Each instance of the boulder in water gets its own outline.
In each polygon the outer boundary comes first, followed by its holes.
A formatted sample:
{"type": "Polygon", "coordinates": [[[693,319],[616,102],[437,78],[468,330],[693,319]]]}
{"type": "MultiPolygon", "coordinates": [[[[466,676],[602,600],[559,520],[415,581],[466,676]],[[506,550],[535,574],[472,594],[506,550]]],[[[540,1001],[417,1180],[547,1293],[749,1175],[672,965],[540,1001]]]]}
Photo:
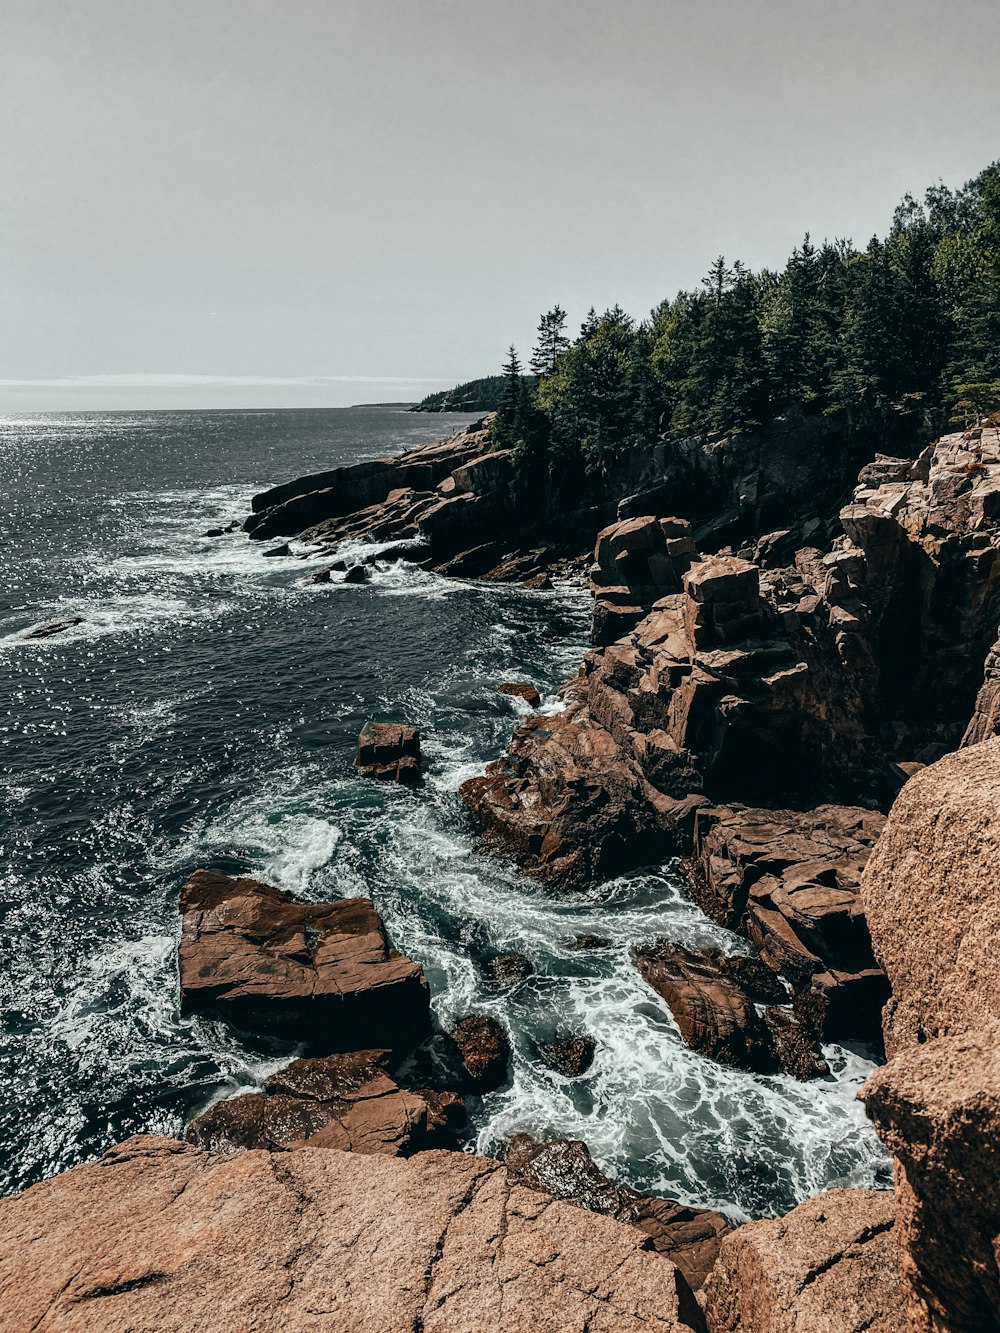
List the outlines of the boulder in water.
{"type": "Polygon", "coordinates": [[[368,581],[369,577],[368,572],[363,564],[356,564],[348,568],[343,581],[348,584],[362,584],[368,581]]]}
{"type": "Polygon", "coordinates": [[[551,1068],[570,1077],[576,1077],[585,1073],[592,1065],[596,1048],[596,1041],[590,1036],[573,1036],[564,1038],[557,1038],[549,1042],[538,1042],[537,1048],[542,1058],[551,1068]]]}
{"type": "Polygon", "coordinates": [[[471,1015],[461,1020],[452,1030],[451,1036],[459,1051],[468,1089],[476,1093],[483,1093],[497,1089],[507,1081],[511,1054],[509,1039],[501,1024],[491,1015],[471,1015]]]}
{"type": "Polygon", "coordinates": [[[360,733],[354,766],[361,776],[413,785],[420,781],[421,773],[420,733],[418,728],[404,724],[369,722],[360,733]]]}
{"type": "Polygon", "coordinates": [[[482,964],[483,975],[490,983],[499,988],[511,987],[533,974],[532,964],[526,956],[517,952],[505,952],[490,955],[485,958],[482,964]]]}
{"type": "Polygon", "coordinates": [[[265,558],[288,557],[292,555],[290,545],[286,543],[277,547],[267,550],[262,553],[265,558]]]}
{"type": "Polygon", "coordinates": [[[181,895],[182,927],[179,954],[181,1012],[213,1009],[247,1031],[289,1039],[319,1052],[343,1051],[366,1046],[406,1050],[425,1035],[429,1024],[428,988],[420,966],[389,947],[382,921],[369,899],[356,898],[326,903],[302,903],[269,884],[200,870],[190,877],[181,895]]]}
{"type": "Polygon", "coordinates": [[[537,709],[541,701],[541,697],[537,689],[528,682],[506,682],[498,685],[498,693],[518,697],[524,700],[530,708],[537,709]]]}
{"type": "Polygon", "coordinates": [[[44,623],[33,627],[25,632],[24,637],[28,639],[44,639],[60,634],[73,627],[84,622],[84,616],[75,616],[56,621],[44,623]]]}

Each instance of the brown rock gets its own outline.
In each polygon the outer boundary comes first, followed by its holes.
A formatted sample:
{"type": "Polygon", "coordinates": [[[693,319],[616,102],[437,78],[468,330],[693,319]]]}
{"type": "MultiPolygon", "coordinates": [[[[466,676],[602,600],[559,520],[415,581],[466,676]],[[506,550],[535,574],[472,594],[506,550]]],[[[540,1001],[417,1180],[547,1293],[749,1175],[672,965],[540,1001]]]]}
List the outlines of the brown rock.
{"type": "Polygon", "coordinates": [[[886,1044],[890,1055],[914,1044],[1000,1018],[1000,895],[997,876],[1000,863],[1000,738],[992,738],[947,756],[911,778],[901,790],[862,878],[862,894],[875,950],[888,975],[893,993],[884,1013],[886,1044]]]}
{"type": "Polygon", "coordinates": [[[663,1255],[647,1252],[637,1231],[523,1187],[498,1163],[458,1153],[431,1152],[407,1160],[309,1149],[277,1156],[257,1151],[220,1159],[171,1139],[140,1137],[123,1144],[97,1163],[76,1168],[0,1203],[0,1325],[9,1331],[57,1329],[62,1333],[232,1333],[236,1331],[329,1333],[462,1333],[499,1328],[511,1333],[671,1333],[685,1329],[679,1306],[690,1294],[677,1268],[663,1255]]]}
{"type": "Polygon", "coordinates": [[[520,697],[533,709],[537,709],[541,702],[541,696],[535,687],[525,682],[509,682],[498,685],[498,692],[502,694],[520,697]]]}
{"type": "Polygon", "coordinates": [[[266,1079],[262,1090],[218,1102],[192,1121],[185,1135],[188,1141],[215,1154],[261,1148],[271,1151],[308,1146],[358,1152],[403,1155],[431,1144],[436,1132],[446,1127],[450,1108],[435,1104],[432,1109],[422,1094],[400,1090],[387,1072],[388,1050],[350,1052],[314,1059],[301,1059],[266,1079]]]}
{"type": "Polygon", "coordinates": [[[507,1081],[511,1054],[509,1039],[501,1024],[490,1015],[471,1015],[458,1022],[450,1033],[459,1051],[469,1091],[484,1093],[500,1087],[507,1081]]]}
{"type": "Polygon", "coordinates": [[[782,1069],[798,1077],[827,1072],[811,1034],[789,1011],[772,1011],[766,1020],[757,1013],[757,1005],[783,1006],[789,998],[777,977],[755,958],[725,955],[718,948],[693,951],[676,944],[662,943],[636,951],[636,962],[642,976],[668,1004],[686,1044],[718,1062],[762,1073],[772,1073],[782,1069]]]}
{"type": "Polygon", "coordinates": [[[532,964],[525,955],[515,952],[506,952],[488,956],[482,963],[483,976],[496,987],[501,988],[513,986],[533,974],[532,964]]]}
{"type": "Polygon", "coordinates": [[[610,1180],[594,1162],[585,1144],[576,1140],[556,1139],[544,1142],[526,1133],[510,1139],[503,1158],[509,1171],[525,1185],[594,1212],[601,1213],[640,1228],[647,1235],[649,1247],[667,1256],[677,1265],[694,1291],[701,1287],[716,1260],[723,1237],[732,1229],[723,1216],[711,1210],[694,1208],[669,1200],[645,1195],[610,1180]]]}
{"type": "Polygon", "coordinates": [[[569,944],[570,948],[576,950],[592,950],[610,947],[610,939],[589,933],[584,933],[576,935],[569,944]]]}
{"type": "Polygon", "coordinates": [[[421,775],[420,731],[415,727],[401,724],[368,722],[360,734],[354,766],[360,775],[410,785],[419,783],[421,775]]]}
{"type": "Polygon", "coordinates": [[[905,1296],[899,1272],[899,1254],[895,1236],[891,1194],[865,1190],[833,1190],[810,1199],[779,1219],[747,1223],[724,1239],[719,1258],[702,1292],[709,1333],[904,1333],[908,1328],[905,1296]]]}
{"type": "Polygon", "coordinates": [[[954,1034],[902,1051],[867,1081],[861,1095],[867,1110],[896,1163],[896,1203],[897,1229],[913,1329],[986,1333],[1000,1327],[1000,1023],[991,1020],[965,1034],[954,1034]]]}
{"type": "Polygon", "coordinates": [[[558,1038],[550,1042],[538,1042],[538,1051],[545,1062],[557,1071],[571,1077],[576,1077],[585,1073],[593,1063],[596,1047],[595,1039],[587,1036],[575,1036],[564,1038],[558,1038]]]}
{"type": "Polygon", "coordinates": [[[251,879],[236,879],[202,870],[190,877],[181,894],[182,926],[179,954],[181,1012],[212,1008],[241,1028],[304,1043],[318,1051],[346,1050],[366,1045],[405,1050],[424,1035],[428,1027],[428,989],[420,967],[389,947],[381,920],[369,899],[349,899],[321,904],[296,902],[285,892],[251,879]]]}

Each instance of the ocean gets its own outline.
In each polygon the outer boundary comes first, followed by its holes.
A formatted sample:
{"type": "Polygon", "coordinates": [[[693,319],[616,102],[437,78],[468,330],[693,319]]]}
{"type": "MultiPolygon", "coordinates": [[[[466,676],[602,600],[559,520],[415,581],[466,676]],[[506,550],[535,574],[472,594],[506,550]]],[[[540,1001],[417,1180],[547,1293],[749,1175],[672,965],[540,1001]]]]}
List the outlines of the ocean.
{"type": "Polygon", "coordinates": [[[392,453],[444,435],[471,418],[373,409],[53,414],[0,418],[0,522],[4,553],[0,608],[0,949],[0,1191],[11,1192],[100,1153],[134,1132],[175,1134],[213,1099],[251,1088],[291,1057],[287,1049],[248,1046],[218,1021],[178,1015],[176,964],[179,887],[196,867],[256,875],[308,899],[369,894],[385,918],[393,943],[425,966],[437,1019],[446,1024],[472,1011],[494,1013],[510,1032],[515,1055],[512,1085],[471,1102],[464,1147],[492,1154],[516,1131],[583,1138],[604,1170],[641,1189],[726,1210],[735,1218],[779,1213],[826,1186],[888,1184],[887,1163],[854,1095],[871,1066],[859,1051],[828,1047],[832,1077],[807,1084],[727,1070],[686,1049],[665,1006],[638,976],[629,950],[659,937],[740,951],[744,945],[689,904],[670,865],[649,867],[582,895],[554,896],[500,861],[481,856],[457,787],[501,752],[524,704],[496,692],[500,681],[531,680],[549,712],[586,647],[590,598],[575,586],[546,591],[445,580],[402,563],[382,562],[366,585],[308,585],[299,541],[291,558],[269,559],[240,532],[206,539],[205,529],[245,517],[253,492],[312,470],[392,453]],[[423,732],[426,782],[415,792],[358,779],[351,766],[359,728],[371,718],[417,723],[423,732]],[[586,1075],[569,1081],[539,1060],[536,1042],[581,1033],[597,1039],[596,1059],[586,1075]],[[521,950],[535,974],[510,993],[491,991],[477,966],[490,950],[521,950]],[[610,948],[583,952],[568,947],[584,931],[606,937],[610,948]],[[38,623],[80,619],[46,640],[24,637],[38,623]]]}

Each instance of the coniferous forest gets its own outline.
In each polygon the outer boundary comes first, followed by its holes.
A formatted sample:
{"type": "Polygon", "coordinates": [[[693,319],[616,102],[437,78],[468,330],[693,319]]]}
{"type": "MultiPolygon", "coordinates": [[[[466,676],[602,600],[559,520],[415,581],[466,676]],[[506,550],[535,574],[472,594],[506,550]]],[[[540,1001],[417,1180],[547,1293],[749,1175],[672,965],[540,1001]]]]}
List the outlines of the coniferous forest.
{"type": "Polygon", "coordinates": [[[859,249],[851,241],[802,239],[782,271],[752,271],[739,261],[718,257],[697,290],[681,291],[638,322],[618,306],[600,313],[591,310],[574,341],[565,334],[566,314],[558,307],[542,316],[531,368],[539,377],[533,390],[512,347],[503,372],[507,387],[493,428],[497,446],[515,448],[522,475],[529,471],[552,494],[582,487],[594,491],[615,478],[628,458],[659,440],[754,431],[792,412],[825,419],[832,439],[862,438],[873,447],[907,454],[943,430],[1000,410],[1000,163],[994,163],[961,189],[932,186],[921,201],[907,195],[896,209],[888,234],[859,249]]]}

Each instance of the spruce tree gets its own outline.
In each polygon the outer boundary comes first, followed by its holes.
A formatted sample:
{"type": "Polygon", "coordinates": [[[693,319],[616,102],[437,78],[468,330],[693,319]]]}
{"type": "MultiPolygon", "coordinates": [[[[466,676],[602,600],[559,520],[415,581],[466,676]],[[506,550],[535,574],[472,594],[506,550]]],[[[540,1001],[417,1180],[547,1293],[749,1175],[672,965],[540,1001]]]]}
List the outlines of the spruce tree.
{"type": "Polygon", "coordinates": [[[570,340],[565,334],[566,312],[557,304],[553,309],[542,315],[538,327],[538,340],[530,362],[530,367],[533,373],[540,378],[551,374],[554,370],[558,357],[570,347],[570,340]]]}

